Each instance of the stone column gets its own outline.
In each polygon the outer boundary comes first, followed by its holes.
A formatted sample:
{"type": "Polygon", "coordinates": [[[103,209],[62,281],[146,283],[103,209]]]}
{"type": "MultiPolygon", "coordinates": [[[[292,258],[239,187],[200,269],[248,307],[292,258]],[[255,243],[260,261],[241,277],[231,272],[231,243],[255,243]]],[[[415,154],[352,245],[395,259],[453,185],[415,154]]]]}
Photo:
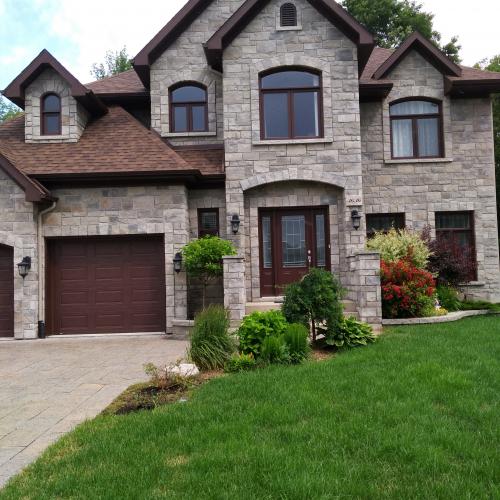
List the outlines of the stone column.
{"type": "Polygon", "coordinates": [[[224,305],[229,312],[230,316],[231,328],[236,329],[239,325],[245,315],[246,301],[245,274],[245,261],[243,257],[239,256],[227,256],[223,258],[223,271],[224,275],[223,279],[224,287],[224,305]]]}

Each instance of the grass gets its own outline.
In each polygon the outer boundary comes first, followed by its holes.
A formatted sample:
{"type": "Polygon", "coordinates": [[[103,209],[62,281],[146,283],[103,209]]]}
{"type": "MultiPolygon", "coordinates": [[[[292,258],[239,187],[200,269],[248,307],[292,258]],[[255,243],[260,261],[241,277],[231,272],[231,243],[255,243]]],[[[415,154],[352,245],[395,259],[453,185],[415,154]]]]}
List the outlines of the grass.
{"type": "Polygon", "coordinates": [[[393,328],[374,345],[342,353],[330,360],[293,367],[277,367],[215,379],[197,389],[190,401],[123,416],[102,416],[84,424],[49,449],[37,462],[16,478],[0,493],[2,499],[104,498],[109,499],[167,498],[180,499],[245,499],[422,498],[479,499],[500,497],[500,408],[500,317],[488,316],[444,324],[393,328]]]}

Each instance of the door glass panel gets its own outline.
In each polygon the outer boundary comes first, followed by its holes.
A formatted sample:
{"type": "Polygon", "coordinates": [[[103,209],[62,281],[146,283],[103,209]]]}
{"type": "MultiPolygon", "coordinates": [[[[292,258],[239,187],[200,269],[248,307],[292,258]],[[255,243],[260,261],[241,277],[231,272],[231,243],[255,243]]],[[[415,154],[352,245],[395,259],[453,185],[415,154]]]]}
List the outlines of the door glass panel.
{"type": "Polygon", "coordinates": [[[287,268],[302,267],[306,267],[306,253],[305,230],[305,216],[301,215],[297,216],[282,216],[282,245],[283,267],[287,268]]]}
{"type": "Polygon", "coordinates": [[[315,220],[316,218],[316,267],[326,267],[326,249],[325,226],[325,216],[322,214],[317,214],[315,220]]]}
{"type": "Polygon", "coordinates": [[[263,267],[266,269],[272,269],[272,251],[271,228],[271,217],[267,216],[262,218],[262,231],[263,253],[263,267]]]}

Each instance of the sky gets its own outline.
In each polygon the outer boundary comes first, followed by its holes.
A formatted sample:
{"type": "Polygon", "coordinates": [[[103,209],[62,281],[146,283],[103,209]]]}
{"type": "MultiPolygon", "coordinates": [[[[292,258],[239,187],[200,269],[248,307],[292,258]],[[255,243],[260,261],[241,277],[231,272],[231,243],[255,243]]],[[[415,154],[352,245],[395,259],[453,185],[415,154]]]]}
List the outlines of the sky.
{"type": "MultiPolygon", "coordinates": [[[[43,48],[47,49],[83,83],[91,81],[90,69],[93,63],[103,61],[106,49],[119,50],[126,45],[129,55],[134,56],[168,21],[184,4],[186,0],[142,0],[138,3],[127,0],[27,0],[0,0],[0,89],[4,88],[43,48]]],[[[498,29],[498,20],[500,16],[500,0],[478,0],[468,3],[469,9],[464,9],[465,0],[419,0],[425,11],[433,12],[435,29],[443,34],[443,41],[447,41],[454,35],[458,35],[462,50],[463,64],[472,65],[480,60],[500,53],[500,35],[498,29]]]]}

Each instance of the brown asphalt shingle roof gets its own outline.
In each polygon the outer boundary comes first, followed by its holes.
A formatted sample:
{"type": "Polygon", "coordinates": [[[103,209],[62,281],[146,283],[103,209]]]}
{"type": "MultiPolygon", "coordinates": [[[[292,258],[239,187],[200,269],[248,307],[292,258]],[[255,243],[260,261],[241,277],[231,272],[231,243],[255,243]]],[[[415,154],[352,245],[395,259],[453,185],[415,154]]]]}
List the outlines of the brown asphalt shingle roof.
{"type": "Polygon", "coordinates": [[[194,168],[199,169],[203,169],[205,175],[210,173],[215,174],[220,174],[224,172],[225,164],[225,154],[223,144],[219,147],[209,147],[202,149],[176,149],[174,146],[174,150],[188,163],[194,168]]]}
{"type": "Polygon", "coordinates": [[[137,74],[133,69],[130,69],[117,75],[109,77],[86,84],[85,86],[97,94],[129,94],[146,93],[148,92],[142,83],[137,74]]]}
{"type": "Polygon", "coordinates": [[[105,173],[150,172],[165,172],[189,170],[199,170],[203,174],[223,173],[212,165],[206,168],[204,162],[199,162],[194,166],[190,164],[171,148],[154,132],[149,131],[121,107],[110,107],[107,114],[88,125],[78,143],[24,143],[24,120],[23,116],[5,122],[0,128],[0,154],[4,155],[20,170],[27,175],[105,173]]]}

